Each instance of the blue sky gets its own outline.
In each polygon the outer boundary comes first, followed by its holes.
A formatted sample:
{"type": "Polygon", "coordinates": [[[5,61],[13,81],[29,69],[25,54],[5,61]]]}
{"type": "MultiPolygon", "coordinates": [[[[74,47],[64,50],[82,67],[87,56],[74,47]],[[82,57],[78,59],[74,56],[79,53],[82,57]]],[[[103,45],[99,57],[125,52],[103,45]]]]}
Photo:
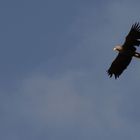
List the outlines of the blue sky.
{"type": "Polygon", "coordinates": [[[136,0],[131,1],[127,0],[88,1],[84,0],[46,0],[48,1],[27,0],[21,1],[15,0],[0,1],[0,62],[1,65],[0,74],[0,139],[5,140],[94,140],[125,140],[139,139],[140,135],[139,131],[140,127],[140,112],[139,108],[140,104],[139,100],[140,98],[139,88],[140,74],[140,61],[136,59],[133,60],[129,67],[118,80],[111,79],[107,76],[106,71],[117,54],[113,50],[114,45],[122,44],[132,24],[140,19],[140,1],[136,0]]]}

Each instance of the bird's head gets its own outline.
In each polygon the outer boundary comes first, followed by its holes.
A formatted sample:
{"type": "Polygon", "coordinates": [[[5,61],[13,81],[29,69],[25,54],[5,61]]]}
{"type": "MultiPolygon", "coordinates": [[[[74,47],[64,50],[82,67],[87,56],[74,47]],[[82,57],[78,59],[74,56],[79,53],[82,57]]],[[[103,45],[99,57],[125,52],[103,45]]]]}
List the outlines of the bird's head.
{"type": "Polygon", "coordinates": [[[118,46],[120,45],[116,46],[112,49],[115,51],[121,52],[123,48],[121,47],[123,46],[118,46]]]}

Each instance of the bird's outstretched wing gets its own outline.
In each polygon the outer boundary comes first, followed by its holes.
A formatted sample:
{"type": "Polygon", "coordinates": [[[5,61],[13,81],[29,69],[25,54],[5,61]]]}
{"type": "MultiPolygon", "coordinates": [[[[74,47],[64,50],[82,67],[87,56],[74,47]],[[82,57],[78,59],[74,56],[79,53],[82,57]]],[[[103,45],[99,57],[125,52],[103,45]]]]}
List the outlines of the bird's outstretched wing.
{"type": "Polygon", "coordinates": [[[136,24],[133,24],[127,36],[126,37],[125,41],[123,45],[123,46],[127,48],[130,47],[128,48],[135,46],[139,46],[140,44],[140,40],[137,39],[140,39],[140,27],[139,23],[134,23],[136,24]]]}
{"type": "Polygon", "coordinates": [[[110,67],[107,72],[110,77],[112,77],[112,76],[114,73],[115,79],[118,78],[127,67],[130,63],[132,59],[132,56],[130,56],[119,53],[118,55],[112,63],[110,67]]]}

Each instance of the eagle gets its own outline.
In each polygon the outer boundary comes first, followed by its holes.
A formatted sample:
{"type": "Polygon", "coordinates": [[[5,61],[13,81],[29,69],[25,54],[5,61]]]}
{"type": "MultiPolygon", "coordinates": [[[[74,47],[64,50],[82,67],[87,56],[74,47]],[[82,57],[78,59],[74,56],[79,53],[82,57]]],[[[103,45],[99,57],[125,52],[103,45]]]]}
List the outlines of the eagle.
{"type": "Polygon", "coordinates": [[[135,22],[132,26],[128,34],[125,38],[125,40],[123,44],[124,45],[117,45],[113,50],[118,52],[118,55],[117,56],[112,63],[110,67],[107,71],[107,72],[110,78],[111,77],[114,75],[115,79],[119,78],[119,77],[128,66],[130,63],[133,57],[140,58],[140,53],[136,52],[136,47],[133,46],[139,46],[140,44],[140,26],[139,22],[135,22]]]}

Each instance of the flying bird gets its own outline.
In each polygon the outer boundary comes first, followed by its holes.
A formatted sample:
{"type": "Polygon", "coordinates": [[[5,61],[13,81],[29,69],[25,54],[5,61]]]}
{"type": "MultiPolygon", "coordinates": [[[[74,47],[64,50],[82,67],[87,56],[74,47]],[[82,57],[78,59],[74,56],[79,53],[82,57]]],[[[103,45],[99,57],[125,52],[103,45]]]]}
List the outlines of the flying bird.
{"type": "Polygon", "coordinates": [[[131,28],[128,34],[125,39],[125,41],[123,45],[119,45],[114,48],[113,50],[118,52],[118,54],[114,61],[112,63],[110,67],[107,71],[108,74],[111,78],[114,74],[115,79],[119,78],[119,77],[127,67],[130,63],[133,57],[140,58],[140,53],[136,52],[136,47],[133,46],[139,46],[140,44],[140,24],[138,23],[134,23],[131,28]]]}

